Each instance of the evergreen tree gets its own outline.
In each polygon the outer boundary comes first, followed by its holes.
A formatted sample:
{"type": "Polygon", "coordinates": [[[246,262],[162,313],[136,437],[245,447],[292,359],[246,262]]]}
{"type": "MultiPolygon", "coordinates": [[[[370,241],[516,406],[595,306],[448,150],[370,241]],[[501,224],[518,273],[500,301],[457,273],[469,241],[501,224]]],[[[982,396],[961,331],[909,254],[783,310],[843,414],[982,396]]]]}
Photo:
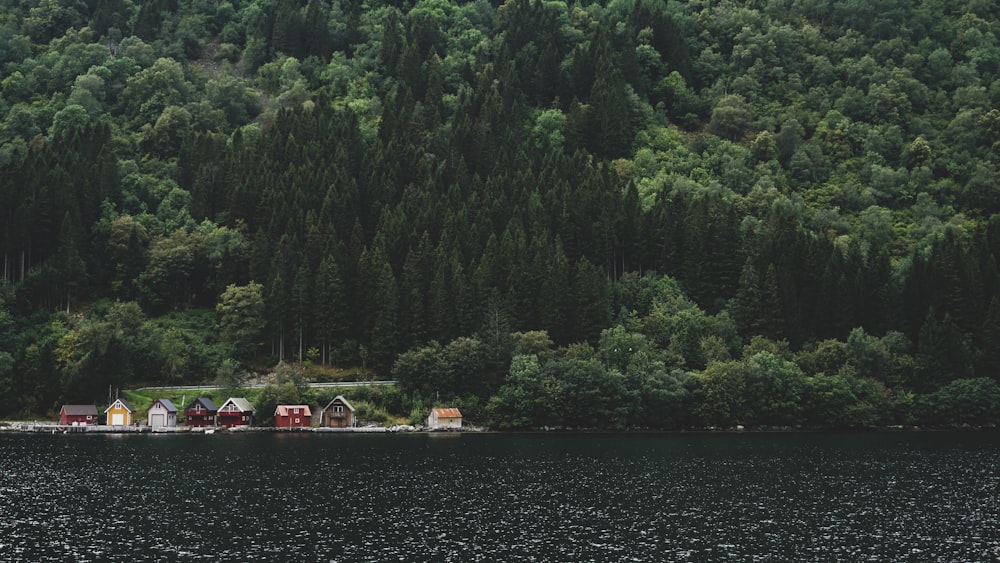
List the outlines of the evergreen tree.
{"type": "Polygon", "coordinates": [[[349,327],[347,301],[346,303],[344,286],[337,261],[332,255],[327,255],[323,259],[316,273],[315,287],[316,291],[312,322],[320,341],[321,361],[327,363],[331,349],[347,337],[349,327]]]}
{"type": "Polygon", "coordinates": [[[370,257],[370,267],[373,274],[369,308],[372,316],[371,332],[367,339],[371,344],[371,357],[375,368],[382,372],[387,372],[400,348],[399,317],[399,303],[398,286],[390,264],[383,253],[377,250],[370,257]]]}
{"type": "Polygon", "coordinates": [[[994,297],[991,301],[980,335],[979,347],[980,355],[976,371],[977,375],[991,378],[1000,381],[1000,299],[994,297]]]}
{"type": "Polygon", "coordinates": [[[574,342],[581,341],[596,343],[601,331],[607,326],[611,318],[611,295],[609,282],[605,273],[584,258],[580,258],[574,268],[572,275],[572,288],[574,305],[571,320],[570,339],[574,342]]]}
{"type": "Polygon", "coordinates": [[[304,56],[316,56],[325,60],[329,58],[332,48],[328,25],[327,15],[322,6],[321,0],[309,0],[304,10],[303,19],[302,41],[304,46],[304,56]]]}
{"type": "Polygon", "coordinates": [[[595,153],[611,158],[624,155],[629,151],[634,132],[633,118],[628,95],[628,90],[619,63],[605,37],[601,34],[597,40],[596,76],[588,98],[590,108],[591,134],[589,145],[595,153]]]}

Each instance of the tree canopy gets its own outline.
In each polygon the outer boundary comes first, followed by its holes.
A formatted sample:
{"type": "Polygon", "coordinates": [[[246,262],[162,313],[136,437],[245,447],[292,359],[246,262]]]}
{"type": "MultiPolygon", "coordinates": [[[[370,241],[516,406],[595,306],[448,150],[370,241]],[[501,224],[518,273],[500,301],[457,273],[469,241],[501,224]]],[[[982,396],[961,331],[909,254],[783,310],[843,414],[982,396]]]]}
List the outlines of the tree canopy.
{"type": "Polygon", "coordinates": [[[78,1],[0,0],[0,296],[0,415],[50,412],[62,401],[98,398],[110,383],[211,380],[221,368],[268,369],[283,361],[303,362],[312,348],[318,361],[398,374],[412,402],[463,401],[500,426],[862,425],[919,422],[995,422],[995,383],[1000,381],[1000,194],[1000,11],[990,3],[695,2],[632,0],[419,0],[78,1]]]}

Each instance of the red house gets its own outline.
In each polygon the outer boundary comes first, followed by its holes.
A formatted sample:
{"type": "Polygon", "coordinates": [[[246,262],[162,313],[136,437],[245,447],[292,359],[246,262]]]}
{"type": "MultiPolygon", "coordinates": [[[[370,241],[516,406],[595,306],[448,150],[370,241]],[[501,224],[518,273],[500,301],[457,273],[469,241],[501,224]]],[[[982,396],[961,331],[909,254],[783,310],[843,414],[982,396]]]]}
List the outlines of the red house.
{"type": "Polygon", "coordinates": [[[199,397],[186,407],[185,412],[186,425],[189,427],[214,427],[216,423],[216,417],[218,409],[210,399],[206,397],[199,397]]]}
{"type": "Polygon", "coordinates": [[[278,405],[274,413],[275,425],[278,428],[306,428],[311,426],[311,414],[310,407],[306,405],[278,405]]]}
{"type": "Polygon", "coordinates": [[[219,409],[217,413],[217,419],[218,425],[226,428],[230,428],[238,426],[251,426],[255,408],[244,398],[229,398],[219,409]]]}
{"type": "Polygon", "coordinates": [[[60,425],[93,425],[98,423],[98,411],[96,405],[63,405],[60,411],[60,425]]]}

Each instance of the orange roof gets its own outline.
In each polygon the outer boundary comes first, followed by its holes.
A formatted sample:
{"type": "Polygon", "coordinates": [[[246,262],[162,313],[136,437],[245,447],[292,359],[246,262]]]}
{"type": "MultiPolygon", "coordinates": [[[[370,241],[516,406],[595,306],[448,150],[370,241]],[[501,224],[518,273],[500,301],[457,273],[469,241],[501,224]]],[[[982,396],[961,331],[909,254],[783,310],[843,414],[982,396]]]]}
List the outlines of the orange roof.
{"type": "Polygon", "coordinates": [[[433,412],[437,415],[438,418],[462,418],[462,414],[460,413],[459,409],[455,408],[432,408],[433,412]]]}
{"type": "Polygon", "coordinates": [[[285,416],[289,416],[289,409],[301,409],[304,416],[311,416],[310,406],[306,405],[278,405],[276,411],[276,415],[285,416]]]}

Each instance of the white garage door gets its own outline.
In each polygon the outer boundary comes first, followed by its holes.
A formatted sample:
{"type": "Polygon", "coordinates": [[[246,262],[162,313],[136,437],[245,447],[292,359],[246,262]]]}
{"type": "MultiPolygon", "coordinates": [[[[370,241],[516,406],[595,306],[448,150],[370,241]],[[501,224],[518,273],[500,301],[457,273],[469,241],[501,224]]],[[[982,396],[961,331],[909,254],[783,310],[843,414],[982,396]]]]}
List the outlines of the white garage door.
{"type": "Polygon", "coordinates": [[[151,414],[151,427],[165,427],[165,414],[151,414]]]}
{"type": "Polygon", "coordinates": [[[112,420],[111,425],[124,425],[125,421],[124,414],[120,413],[112,414],[112,420]]]}

